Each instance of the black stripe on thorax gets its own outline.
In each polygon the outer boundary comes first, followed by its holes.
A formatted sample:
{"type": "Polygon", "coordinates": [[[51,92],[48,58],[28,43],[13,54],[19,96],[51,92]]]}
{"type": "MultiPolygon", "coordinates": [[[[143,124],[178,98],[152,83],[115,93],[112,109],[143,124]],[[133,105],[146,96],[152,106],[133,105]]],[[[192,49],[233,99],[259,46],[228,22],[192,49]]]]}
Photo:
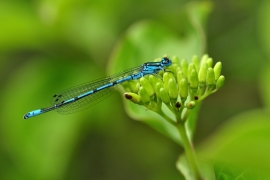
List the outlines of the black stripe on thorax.
{"type": "Polygon", "coordinates": [[[157,67],[161,67],[161,65],[159,64],[147,64],[144,66],[149,67],[147,66],[157,67]]]}

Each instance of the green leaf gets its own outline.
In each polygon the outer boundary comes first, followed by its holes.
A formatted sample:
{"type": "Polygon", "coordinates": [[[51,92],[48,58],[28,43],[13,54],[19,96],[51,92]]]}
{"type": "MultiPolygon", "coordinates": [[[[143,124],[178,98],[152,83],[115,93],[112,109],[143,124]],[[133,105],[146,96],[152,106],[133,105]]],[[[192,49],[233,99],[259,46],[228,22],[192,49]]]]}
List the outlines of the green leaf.
{"type": "MultiPolygon", "coordinates": [[[[193,172],[189,171],[192,169],[189,166],[188,162],[185,155],[180,155],[176,164],[178,170],[184,175],[185,179],[191,180],[195,180],[195,178],[193,172]]],[[[204,179],[211,180],[215,180],[215,176],[212,165],[211,164],[201,160],[198,163],[201,173],[204,178],[204,179]]]]}
{"type": "MultiPolygon", "coordinates": [[[[157,58],[162,57],[165,53],[171,56],[175,55],[180,58],[187,58],[191,59],[194,54],[201,56],[205,46],[205,39],[202,25],[205,21],[205,18],[208,14],[211,8],[211,4],[207,3],[193,3],[187,5],[186,11],[181,18],[187,19],[186,24],[179,24],[184,27],[183,32],[184,36],[180,36],[178,32],[175,32],[166,25],[159,22],[147,20],[139,21],[131,26],[123,37],[119,42],[112,55],[109,68],[110,74],[123,71],[128,68],[139,66],[146,62],[152,61],[157,58]]],[[[125,108],[129,116],[134,119],[142,121],[148,124],[156,130],[169,137],[178,143],[181,143],[177,130],[172,125],[168,123],[160,116],[152,112],[146,110],[143,106],[139,106],[125,100],[124,99],[125,108]]],[[[190,119],[188,130],[189,135],[192,135],[196,123],[196,119],[190,119]]],[[[169,110],[165,108],[164,111],[170,117],[174,119],[173,115],[169,110]]],[[[197,116],[191,115],[192,118],[197,116]]]]}
{"type": "Polygon", "coordinates": [[[214,165],[214,169],[216,180],[253,180],[262,180],[264,179],[260,174],[252,172],[253,171],[247,168],[238,168],[231,166],[228,164],[215,163],[214,165]]]}
{"type": "MultiPolygon", "coordinates": [[[[197,152],[199,153],[200,157],[208,158],[210,160],[215,161],[224,166],[232,168],[237,170],[238,174],[236,173],[237,177],[246,170],[250,174],[257,174],[263,177],[270,177],[269,166],[270,168],[270,158],[269,154],[270,150],[270,123],[269,119],[270,115],[270,112],[265,110],[254,110],[237,116],[224,125],[205,143],[201,147],[197,152]]],[[[235,176],[231,174],[225,175],[228,176],[235,176]]]]}

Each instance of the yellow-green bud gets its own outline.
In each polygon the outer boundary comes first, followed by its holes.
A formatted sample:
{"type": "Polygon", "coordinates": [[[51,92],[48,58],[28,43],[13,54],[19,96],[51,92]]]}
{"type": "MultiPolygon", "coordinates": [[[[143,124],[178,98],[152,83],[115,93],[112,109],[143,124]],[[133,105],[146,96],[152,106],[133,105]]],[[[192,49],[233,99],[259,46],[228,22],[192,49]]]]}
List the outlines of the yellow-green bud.
{"type": "Polygon", "coordinates": [[[204,54],[201,59],[201,64],[202,66],[205,62],[206,64],[207,59],[209,58],[208,54],[204,54]]]}
{"type": "Polygon", "coordinates": [[[129,85],[129,87],[131,90],[131,92],[137,93],[139,89],[140,85],[141,84],[137,81],[139,80],[130,80],[132,81],[128,81],[129,85]]]}
{"type": "Polygon", "coordinates": [[[169,91],[168,83],[170,79],[175,79],[174,75],[172,74],[174,73],[169,72],[165,72],[163,76],[164,87],[168,93],[169,91]]]}
{"type": "Polygon", "coordinates": [[[163,82],[160,78],[153,75],[149,75],[149,81],[152,86],[153,87],[155,91],[157,91],[156,87],[157,83],[162,83],[163,85],[163,82]]]}
{"type": "Polygon", "coordinates": [[[161,88],[164,88],[163,82],[158,82],[155,87],[156,94],[158,98],[161,98],[160,91],[161,88]]]}
{"type": "Polygon", "coordinates": [[[139,79],[141,86],[143,86],[146,90],[147,92],[150,97],[154,95],[154,90],[149,81],[144,77],[142,77],[141,79],[140,77],[140,81],[139,79]]]}
{"type": "Polygon", "coordinates": [[[194,101],[190,101],[190,102],[186,104],[186,108],[188,109],[192,109],[196,106],[196,102],[194,101]]]}
{"type": "Polygon", "coordinates": [[[183,72],[186,77],[187,77],[188,73],[188,64],[186,60],[184,58],[181,62],[181,67],[183,72]]]}
{"type": "Polygon", "coordinates": [[[172,61],[174,63],[178,65],[179,67],[180,65],[180,61],[178,57],[177,56],[173,56],[172,61]]]}
{"type": "Polygon", "coordinates": [[[188,76],[190,76],[190,74],[193,69],[196,70],[194,63],[190,63],[188,67],[188,76]]]}
{"type": "Polygon", "coordinates": [[[221,73],[222,66],[221,62],[217,62],[214,67],[215,79],[216,81],[218,79],[221,73]]]}
{"type": "Polygon", "coordinates": [[[215,85],[215,74],[213,68],[208,68],[207,72],[206,83],[209,85],[215,85]]]}
{"type": "Polygon", "coordinates": [[[190,82],[189,80],[190,86],[193,90],[196,89],[197,91],[199,80],[198,79],[198,75],[195,69],[192,69],[190,76],[190,82]]]}
{"type": "Polygon", "coordinates": [[[177,74],[177,70],[178,66],[177,64],[173,64],[171,65],[167,68],[167,69],[173,73],[175,76],[177,74]]]}
{"type": "Polygon", "coordinates": [[[149,94],[148,94],[146,89],[145,88],[141,86],[139,89],[138,94],[140,96],[141,100],[144,104],[149,104],[150,102],[150,98],[149,94]]]}
{"type": "Polygon", "coordinates": [[[133,102],[133,103],[140,104],[141,100],[140,96],[134,93],[128,92],[126,93],[124,93],[124,97],[129,100],[133,102]]]}
{"type": "Polygon", "coordinates": [[[166,88],[160,88],[159,94],[160,92],[161,99],[165,104],[169,104],[170,102],[170,98],[166,90],[164,89],[166,88]]]}
{"type": "Polygon", "coordinates": [[[208,58],[206,61],[206,62],[208,65],[208,67],[212,67],[213,63],[213,59],[212,58],[208,58]]]}
{"type": "Polygon", "coordinates": [[[178,83],[179,83],[182,78],[186,78],[185,77],[184,73],[180,70],[176,73],[178,74],[176,75],[178,83]]]}
{"type": "Polygon", "coordinates": [[[199,56],[194,55],[192,59],[192,61],[195,66],[197,73],[199,71],[200,65],[200,61],[198,57],[199,56]]]}
{"type": "Polygon", "coordinates": [[[180,69],[182,68],[178,66],[176,70],[177,74],[179,71],[183,71],[180,69]]]}
{"type": "Polygon", "coordinates": [[[122,86],[126,92],[132,92],[129,86],[129,84],[126,80],[125,82],[121,83],[122,86]]]}
{"type": "Polygon", "coordinates": [[[219,89],[222,87],[223,87],[223,86],[225,82],[225,77],[223,75],[219,76],[219,77],[216,84],[216,88],[219,89]]]}
{"type": "Polygon", "coordinates": [[[200,69],[199,72],[199,76],[198,74],[199,78],[199,82],[205,82],[206,80],[207,73],[208,67],[209,66],[205,63],[203,64],[202,64],[200,69]]]}
{"type": "Polygon", "coordinates": [[[187,78],[183,78],[180,80],[179,91],[181,99],[185,99],[184,100],[188,97],[188,89],[189,91],[188,83],[186,79],[187,78]]]}
{"type": "Polygon", "coordinates": [[[178,92],[176,80],[174,78],[170,78],[172,79],[169,79],[168,85],[169,89],[168,93],[169,91],[169,94],[170,98],[175,99],[177,99],[178,95],[178,92]]]}

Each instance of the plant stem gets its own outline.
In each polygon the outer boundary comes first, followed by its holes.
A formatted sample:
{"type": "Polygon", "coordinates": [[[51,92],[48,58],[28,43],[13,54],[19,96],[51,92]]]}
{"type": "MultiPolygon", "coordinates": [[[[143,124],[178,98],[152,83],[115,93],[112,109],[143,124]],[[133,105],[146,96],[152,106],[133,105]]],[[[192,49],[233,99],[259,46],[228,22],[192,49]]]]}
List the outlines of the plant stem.
{"type": "Polygon", "coordinates": [[[195,179],[198,180],[203,180],[203,179],[200,173],[197,162],[195,152],[193,146],[188,137],[187,132],[185,126],[186,119],[188,118],[190,110],[188,109],[185,114],[183,118],[181,120],[181,114],[180,116],[177,112],[176,117],[177,121],[176,122],[174,121],[170,118],[160,109],[155,112],[159,114],[165,119],[165,120],[177,128],[178,131],[182,140],[182,144],[184,148],[188,162],[192,171],[193,171],[195,179]]]}
{"type": "Polygon", "coordinates": [[[160,109],[161,110],[157,111],[158,114],[162,116],[165,120],[174,126],[175,126],[175,122],[170,118],[160,109]]]}
{"type": "Polygon", "coordinates": [[[186,155],[188,162],[194,174],[196,180],[201,180],[203,179],[200,173],[198,166],[194,149],[192,144],[189,140],[185,126],[184,127],[184,122],[178,121],[178,124],[176,126],[181,137],[183,145],[186,155]]]}

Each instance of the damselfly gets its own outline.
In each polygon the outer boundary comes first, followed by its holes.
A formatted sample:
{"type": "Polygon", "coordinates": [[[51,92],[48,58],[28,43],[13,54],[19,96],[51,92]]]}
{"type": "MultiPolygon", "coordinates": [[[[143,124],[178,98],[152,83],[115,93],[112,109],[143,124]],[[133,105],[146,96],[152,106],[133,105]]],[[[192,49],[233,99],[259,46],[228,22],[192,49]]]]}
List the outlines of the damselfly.
{"type": "Polygon", "coordinates": [[[150,75],[151,74],[156,75],[159,71],[163,71],[166,67],[171,66],[172,62],[168,57],[163,57],[160,62],[149,62],[145,63],[140,66],[126,70],[120,73],[116,74],[112,76],[90,82],[73,87],[56,94],[52,97],[51,102],[52,106],[45,108],[38,109],[30,112],[24,115],[24,119],[25,119],[45,113],[54,110],[61,114],[67,114],[79,111],[87,108],[96,104],[106,98],[113,93],[118,85],[126,81],[138,79],[146,75],[150,75]]]}

